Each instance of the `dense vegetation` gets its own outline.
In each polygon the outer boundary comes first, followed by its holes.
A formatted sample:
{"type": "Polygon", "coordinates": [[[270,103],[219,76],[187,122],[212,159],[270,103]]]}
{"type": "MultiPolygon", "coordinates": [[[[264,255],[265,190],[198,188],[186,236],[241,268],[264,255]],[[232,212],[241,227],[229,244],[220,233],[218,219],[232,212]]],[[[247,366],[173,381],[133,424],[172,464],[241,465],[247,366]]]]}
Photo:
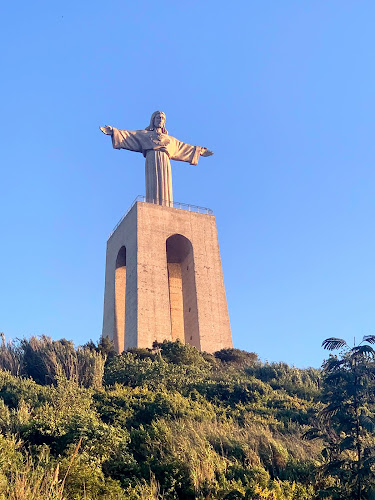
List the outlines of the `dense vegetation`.
{"type": "MultiPolygon", "coordinates": [[[[97,346],[92,342],[77,349],[67,340],[56,341],[43,337],[23,340],[15,345],[2,343],[0,351],[0,499],[157,499],[271,499],[358,498],[353,496],[340,496],[340,485],[350,477],[354,488],[359,488],[354,472],[364,475],[365,457],[361,458],[361,471],[353,454],[354,463],[347,462],[357,443],[342,445],[343,430],[337,410],[326,413],[333,421],[321,417],[330,401],[330,388],[341,383],[341,393],[346,396],[342,380],[329,378],[329,373],[314,369],[298,369],[282,363],[262,364],[255,354],[233,349],[222,350],[212,355],[201,353],[191,346],[168,342],[154,345],[153,349],[134,349],[117,356],[106,338],[97,346]],[[332,467],[340,448],[340,459],[346,460],[348,474],[343,478],[332,467]],[[330,426],[336,429],[336,441],[331,444],[333,434],[329,432],[330,426]]],[[[370,458],[371,438],[371,402],[361,393],[361,409],[350,425],[358,423],[360,413],[366,430],[363,452],[370,458]]],[[[359,498],[371,498],[371,487],[361,493],[359,498]]],[[[351,370],[343,363],[340,370],[351,370]]]]}

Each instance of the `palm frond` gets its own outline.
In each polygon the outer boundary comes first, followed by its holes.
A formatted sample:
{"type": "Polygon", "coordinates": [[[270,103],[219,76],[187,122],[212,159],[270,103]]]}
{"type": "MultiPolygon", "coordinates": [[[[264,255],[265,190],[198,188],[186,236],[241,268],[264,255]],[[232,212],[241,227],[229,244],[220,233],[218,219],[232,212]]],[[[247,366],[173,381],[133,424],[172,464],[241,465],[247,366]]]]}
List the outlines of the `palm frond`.
{"type": "Polygon", "coordinates": [[[302,435],[302,438],[305,440],[311,440],[323,437],[323,435],[322,431],[318,428],[312,428],[310,429],[302,435]]]}
{"type": "Polygon", "coordinates": [[[358,345],[360,346],[353,347],[350,352],[354,355],[359,354],[363,355],[364,354],[368,354],[372,356],[375,356],[375,351],[371,346],[367,345],[358,345]]]}
{"type": "Polygon", "coordinates": [[[363,414],[359,416],[359,422],[361,426],[365,429],[370,432],[373,432],[375,429],[375,425],[374,421],[368,416],[363,414]]]}
{"type": "Polygon", "coordinates": [[[334,415],[341,407],[341,401],[336,401],[329,404],[324,408],[321,410],[321,414],[324,415],[334,415]]]}
{"type": "Polygon", "coordinates": [[[342,360],[338,363],[326,363],[323,367],[323,372],[325,377],[325,381],[328,382],[340,381],[341,379],[345,378],[346,373],[345,368],[346,370],[346,362],[342,360]]]}
{"type": "Polygon", "coordinates": [[[322,343],[323,348],[331,351],[332,350],[338,349],[347,345],[346,341],[342,339],[332,337],[332,338],[325,339],[322,343]]]}
{"type": "Polygon", "coordinates": [[[364,336],[362,342],[367,342],[371,344],[375,344],[375,335],[367,335],[369,336],[364,336]]]}
{"type": "Polygon", "coordinates": [[[323,363],[323,368],[324,372],[333,373],[343,366],[344,365],[346,361],[344,360],[340,360],[335,357],[331,357],[323,363]]]}

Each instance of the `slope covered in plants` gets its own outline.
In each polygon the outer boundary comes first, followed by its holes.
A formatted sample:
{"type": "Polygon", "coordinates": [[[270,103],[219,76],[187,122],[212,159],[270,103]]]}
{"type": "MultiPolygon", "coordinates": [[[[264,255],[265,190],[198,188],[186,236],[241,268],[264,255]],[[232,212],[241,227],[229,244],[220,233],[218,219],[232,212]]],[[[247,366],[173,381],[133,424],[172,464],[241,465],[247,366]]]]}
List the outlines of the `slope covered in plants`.
{"type": "Polygon", "coordinates": [[[44,337],[21,340],[16,346],[2,344],[0,355],[0,499],[44,498],[49,499],[221,499],[313,499],[322,481],[316,471],[322,461],[320,440],[309,441],[301,437],[310,427],[320,407],[320,370],[311,369],[301,370],[283,364],[262,364],[255,354],[232,349],[220,351],[214,355],[199,352],[191,346],[168,342],[156,344],[152,350],[134,349],[116,356],[107,340],[95,346],[92,342],[78,349],[66,340],[54,341],[44,337]]]}

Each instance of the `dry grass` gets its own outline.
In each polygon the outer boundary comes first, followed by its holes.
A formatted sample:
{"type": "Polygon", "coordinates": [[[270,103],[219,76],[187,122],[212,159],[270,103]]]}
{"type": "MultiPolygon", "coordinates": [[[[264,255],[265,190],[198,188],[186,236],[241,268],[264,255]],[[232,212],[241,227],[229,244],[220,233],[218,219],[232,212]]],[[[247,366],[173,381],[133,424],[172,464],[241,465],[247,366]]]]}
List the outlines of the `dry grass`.
{"type": "Polygon", "coordinates": [[[66,498],[61,490],[58,478],[59,466],[54,469],[47,469],[39,465],[35,465],[32,459],[28,458],[21,469],[11,474],[10,473],[6,481],[3,479],[0,497],[1,500],[33,500],[37,499],[54,500],[63,500],[66,498]]]}
{"type": "Polygon", "coordinates": [[[63,479],[59,479],[60,466],[46,463],[46,457],[42,454],[37,462],[30,456],[27,457],[22,466],[11,472],[3,471],[0,478],[0,500],[68,500],[64,493],[65,483],[72,465],[78,453],[81,443],[80,439],[70,459],[69,465],[63,479]]]}
{"type": "Polygon", "coordinates": [[[139,484],[133,489],[133,487],[131,493],[131,498],[139,500],[164,500],[165,496],[161,491],[159,484],[155,478],[155,477],[151,472],[149,484],[145,481],[137,483],[139,484]]]}
{"type": "Polygon", "coordinates": [[[162,460],[171,456],[187,465],[195,491],[199,492],[204,485],[215,483],[217,475],[225,474],[227,468],[235,463],[251,468],[264,467],[270,470],[279,470],[284,468],[289,461],[302,462],[314,461],[318,455],[321,448],[320,443],[314,443],[302,440],[301,436],[283,434],[271,431],[268,427],[257,424],[249,425],[242,427],[234,422],[216,422],[205,421],[201,422],[181,420],[170,421],[161,419],[153,425],[157,428],[156,435],[160,436],[160,440],[154,441],[149,445],[155,450],[156,449],[162,460]]]}

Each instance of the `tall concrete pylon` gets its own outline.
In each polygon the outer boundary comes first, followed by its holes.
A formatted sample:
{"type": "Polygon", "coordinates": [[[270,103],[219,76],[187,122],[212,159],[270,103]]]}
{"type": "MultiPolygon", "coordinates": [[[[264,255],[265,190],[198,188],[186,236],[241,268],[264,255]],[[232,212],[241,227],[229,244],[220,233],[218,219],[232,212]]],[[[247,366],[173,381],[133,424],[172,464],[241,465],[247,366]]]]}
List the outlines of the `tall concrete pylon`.
{"type": "Polygon", "coordinates": [[[112,338],[118,352],[134,347],[151,348],[154,341],[177,340],[194,346],[202,351],[212,352],[232,346],[231,333],[221,263],[215,218],[211,213],[205,213],[152,203],[137,201],[112,233],[107,243],[103,330],[103,335],[112,338]]]}

